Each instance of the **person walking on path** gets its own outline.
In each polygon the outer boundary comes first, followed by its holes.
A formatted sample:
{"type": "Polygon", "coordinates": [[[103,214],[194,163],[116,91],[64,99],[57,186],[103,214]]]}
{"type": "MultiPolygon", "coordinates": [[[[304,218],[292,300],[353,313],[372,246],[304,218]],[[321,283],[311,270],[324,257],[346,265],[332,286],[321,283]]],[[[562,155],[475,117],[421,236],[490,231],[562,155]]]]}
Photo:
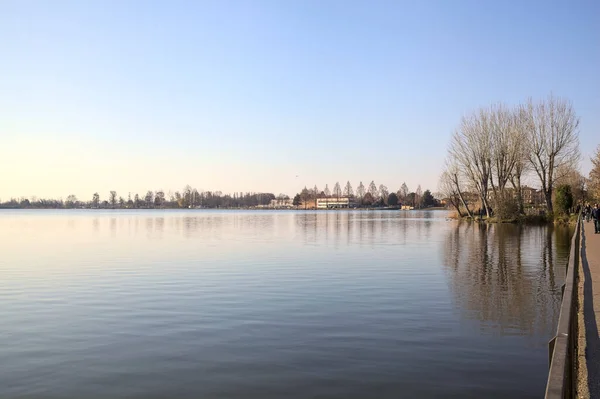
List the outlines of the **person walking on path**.
{"type": "Polygon", "coordinates": [[[591,211],[591,207],[589,203],[587,205],[586,203],[584,214],[587,223],[588,222],[590,221],[591,211]]]}
{"type": "Polygon", "coordinates": [[[596,203],[592,211],[592,216],[594,223],[595,230],[595,234],[596,234],[600,233],[600,210],[597,203],[596,203]]]}

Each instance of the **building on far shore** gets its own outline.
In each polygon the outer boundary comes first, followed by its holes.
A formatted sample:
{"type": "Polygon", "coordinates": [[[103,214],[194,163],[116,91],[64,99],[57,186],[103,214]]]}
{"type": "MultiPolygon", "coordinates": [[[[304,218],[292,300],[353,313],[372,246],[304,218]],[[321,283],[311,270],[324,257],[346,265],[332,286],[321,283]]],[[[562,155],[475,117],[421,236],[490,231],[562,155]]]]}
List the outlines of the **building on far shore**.
{"type": "MultiPolygon", "coordinates": [[[[543,191],[524,185],[521,189],[523,204],[526,206],[530,206],[537,207],[546,205],[543,191]]],[[[465,201],[468,205],[477,207],[480,206],[480,200],[479,195],[475,192],[463,192],[462,194],[465,201]]],[[[515,200],[517,199],[517,191],[511,187],[506,187],[505,192],[515,200]]],[[[494,196],[494,192],[490,189],[487,194],[487,198],[491,205],[493,205],[494,196]]]]}
{"type": "Polygon", "coordinates": [[[347,208],[352,208],[356,206],[354,198],[346,197],[334,198],[336,197],[330,197],[328,198],[317,198],[317,202],[316,205],[317,209],[326,209],[347,208]]]}
{"type": "Polygon", "coordinates": [[[523,200],[524,205],[531,205],[538,206],[544,204],[544,196],[542,191],[524,185],[521,189],[523,200]]]}
{"type": "Polygon", "coordinates": [[[293,208],[294,207],[292,199],[274,199],[270,201],[269,208],[282,209],[282,208],[287,209],[293,208]]]}

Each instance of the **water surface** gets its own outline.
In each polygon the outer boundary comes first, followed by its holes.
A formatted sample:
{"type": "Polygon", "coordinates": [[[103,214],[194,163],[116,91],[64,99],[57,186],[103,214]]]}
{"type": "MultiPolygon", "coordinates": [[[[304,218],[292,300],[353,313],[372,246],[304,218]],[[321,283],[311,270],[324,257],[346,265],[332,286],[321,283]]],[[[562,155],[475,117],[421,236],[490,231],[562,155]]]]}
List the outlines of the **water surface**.
{"type": "Polygon", "coordinates": [[[0,211],[0,359],[0,397],[48,397],[317,398],[440,398],[542,397],[547,375],[547,342],[555,331],[570,236],[567,228],[474,225],[448,220],[444,211],[350,211],[306,212],[280,211],[120,211],[76,210],[68,211],[0,211]]]}

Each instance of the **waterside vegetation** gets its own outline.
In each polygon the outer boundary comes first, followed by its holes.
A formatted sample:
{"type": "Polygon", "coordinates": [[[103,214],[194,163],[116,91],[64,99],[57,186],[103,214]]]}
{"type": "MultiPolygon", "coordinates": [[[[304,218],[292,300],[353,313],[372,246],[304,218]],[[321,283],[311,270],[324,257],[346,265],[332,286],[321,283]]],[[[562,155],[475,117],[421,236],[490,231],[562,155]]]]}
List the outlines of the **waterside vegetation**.
{"type": "Polygon", "coordinates": [[[462,118],[450,141],[444,170],[440,179],[440,191],[457,213],[457,217],[492,222],[520,222],[535,223],[566,220],[582,202],[598,198],[600,154],[600,148],[596,155],[595,167],[589,178],[585,178],[578,170],[580,158],[578,130],[580,121],[570,101],[550,94],[546,99],[535,101],[531,99],[514,107],[499,104],[483,107],[462,118]],[[524,181],[535,181],[540,188],[538,205],[530,198],[526,201],[524,181]]]}

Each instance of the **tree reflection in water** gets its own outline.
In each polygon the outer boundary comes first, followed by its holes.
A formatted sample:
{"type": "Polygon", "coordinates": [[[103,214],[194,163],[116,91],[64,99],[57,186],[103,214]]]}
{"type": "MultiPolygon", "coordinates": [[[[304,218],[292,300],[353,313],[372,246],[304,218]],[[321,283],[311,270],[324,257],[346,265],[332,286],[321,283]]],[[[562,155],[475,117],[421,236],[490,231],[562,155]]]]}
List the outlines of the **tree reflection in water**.
{"type": "Polygon", "coordinates": [[[504,335],[525,335],[542,334],[551,336],[555,330],[561,298],[560,287],[563,283],[569,248],[571,230],[565,227],[543,226],[524,226],[509,224],[498,224],[458,223],[446,235],[444,249],[444,261],[449,274],[448,280],[455,299],[455,305],[467,319],[478,321],[482,332],[504,335]]]}

